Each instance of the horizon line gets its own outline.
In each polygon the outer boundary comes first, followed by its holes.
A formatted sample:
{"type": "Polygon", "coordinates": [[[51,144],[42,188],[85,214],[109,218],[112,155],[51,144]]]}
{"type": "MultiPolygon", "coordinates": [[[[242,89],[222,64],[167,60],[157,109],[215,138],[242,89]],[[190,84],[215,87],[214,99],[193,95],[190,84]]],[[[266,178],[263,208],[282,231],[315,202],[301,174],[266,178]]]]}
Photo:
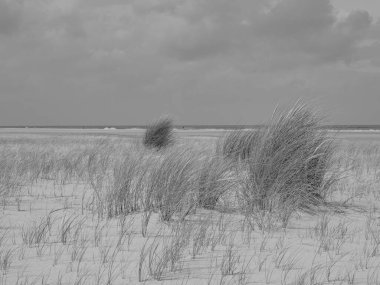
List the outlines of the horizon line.
{"type": "MultiPolygon", "coordinates": [[[[143,129],[150,125],[108,125],[104,124],[94,125],[82,125],[79,124],[75,125],[4,125],[0,125],[0,129],[6,129],[15,128],[19,129],[26,128],[32,128],[36,129],[40,128],[45,129],[51,128],[68,129],[103,129],[107,128],[124,129],[141,128],[143,129]]],[[[226,124],[222,125],[214,124],[205,124],[201,125],[195,124],[185,124],[181,125],[173,125],[174,128],[179,129],[209,129],[207,128],[216,129],[234,129],[255,128],[259,128],[265,126],[265,124],[226,124]]],[[[368,124],[370,125],[362,124],[328,124],[324,125],[321,125],[320,128],[325,129],[380,129],[380,124],[368,124]]]]}

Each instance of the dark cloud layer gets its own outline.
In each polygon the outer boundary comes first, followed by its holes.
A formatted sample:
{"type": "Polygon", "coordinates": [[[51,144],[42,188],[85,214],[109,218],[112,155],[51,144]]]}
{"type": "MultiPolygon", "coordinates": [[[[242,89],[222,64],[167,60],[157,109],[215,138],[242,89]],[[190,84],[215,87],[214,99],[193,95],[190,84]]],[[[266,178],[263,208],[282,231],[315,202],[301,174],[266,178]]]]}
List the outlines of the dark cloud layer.
{"type": "MultiPolygon", "coordinates": [[[[380,74],[380,22],[364,9],[343,13],[328,0],[235,0],[59,0],[0,0],[0,124],[88,124],[109,123],[126,124],[143,123],[162,113],[172,113],[183,123],[254,123],[267,118],[276,103],[299,97],[316,98],[324,107],[344,109],[345,97],[353,97],[348,102],[359,102],[373,104],[374,92],[380,87],[378,81],[366,79],[380,74]],[[358,75],[354,85],[347,89],[345,84],[352,84],[352,72],[358,75]],[[360,100],[353,90],[362,90],[360,100]],[[324,86],[331,86],[329,93],[324,86]],[[325,77],[326,71],[331,77],[325,77]]],[[[380,123],[379,114],[345,114],[332,112],[332,121],[343,123],[380,123]]]]}

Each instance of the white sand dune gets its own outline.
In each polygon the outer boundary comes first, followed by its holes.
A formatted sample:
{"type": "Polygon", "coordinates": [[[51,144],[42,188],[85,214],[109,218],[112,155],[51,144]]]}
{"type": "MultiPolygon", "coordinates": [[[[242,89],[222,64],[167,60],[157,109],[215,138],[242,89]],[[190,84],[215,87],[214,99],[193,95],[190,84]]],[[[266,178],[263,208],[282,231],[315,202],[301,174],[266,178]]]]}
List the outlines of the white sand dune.
{"type": "MultiPolygon", "coordinates": [[[[146,236],[142,236],[142,225],[143,213],[139,212],[123,216],[107,218],[107,213],[101,216],[95,195],[113,187],[113,166],[126,150],[137,149],[135,138],[142,134],[142,130],[118,130],[0,129],[1,190],[8,193],[3,195],[0,225],[0,256],[1,284],[141,284],[275,284],[380,284],[380,132],[340,132],[335,135],[342,143],[337,156],[345,175],[335,186],[335,191],[329,199],[338,206],[339,211],[323,208],[315,215],[300,212],[294,215],[285,229],[276,226],[260,229],[256,225],[253,229],[244,216],[234,211],[220,211],[228,208],[228,200],[222,201],[218,211],[197,209],[183,221],[162,222],[157,213],[153,213],[148,225],[146,236]],[[99,157],[91,169],[93,177],[89,177],[90,166],[80,161],[81,155],[94,149],[110,156],[99,157]]],[[[224,132],[219,130],[177,130],[178,143],[201,149],[212,149],[216,138],[224,132]]]]}

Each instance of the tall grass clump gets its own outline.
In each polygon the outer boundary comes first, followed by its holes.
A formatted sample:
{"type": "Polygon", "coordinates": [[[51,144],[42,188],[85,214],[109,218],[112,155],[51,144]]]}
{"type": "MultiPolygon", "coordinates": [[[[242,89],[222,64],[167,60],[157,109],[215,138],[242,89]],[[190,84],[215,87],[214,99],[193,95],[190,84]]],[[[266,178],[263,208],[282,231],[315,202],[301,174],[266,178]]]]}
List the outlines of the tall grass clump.
{"type": "Polygon", "coordinates": [[[18,178],[15,174],[16,163],[11,160],[7,160],[3,159],[0,162],[0,198],[5,198],[9,196],[9,194],[16,194],[16,193],[20,187],[18,182],[17,179],[18,178]]]}
{"type": "Polygon", "coordinates": [[[256,130],[235,130],[228,133],[219,141],[217,146],[218,152],[227,158],[235,160],[244,160],[249,158],[256,139],[258,134],[256,130]]]}
{"type": "Polygon", "coordinates": [[[173,143],[174,139],[173,132],[173,124],[171,119],[167,118],[162,118],[147,127],[143,140],[144,145],[149,148],[161,149],[166,147],[173,143]]]}
{"type": "Polygon", "coordinates": [[[165,151],[162,155],[161,161],[153,166],[151,169],[150,184],[154,208],[159,212],[162,220],[168,221],[177,213],[184,217],[196,206],[197,183],[199,163],[198,164],[197,156],[193,150],[187,148],[179,149],[176,148],[165,151]]]}
{"type": "Polygon", "coordinates": [[[236,178],[235,171],[236,171],[234,162],[229,160],[224,159],[222,156],[215,155],[213,156],[207,156],[202,162],[202,164],[199,170],[198,189],[198,205],[203,208],[213,210],[216,206],[220,198],[223,195],[230,190],[234,190],[238,183],[238,181],[236,178]]]}
{"type": "Polygon", "coordinates": [[[132,149],[130,149],[123,154],[123,159],[115,164],[113,168],[113,186],[107,194],[107,213],[109,218],[120,215],[124,215],[143,210],[143,198],[146,193],[147,186],[147,182],[149,178],[149,173],[150,165],[153,161],[151,155],[145,152],[132,149]]]}
{"type": "Polygon", "coordinates": [[[253,215],[256,211],[279,212],[282,220],[286,224],[292,212],[300,208],[307,207],[323,202],[334,179],[329,170],[331,165],[334,151],[334,144],[327,132],[320,129],[321,118],[311,111],[304,105],[297,103],[290,111],[282,113],[275,113],[270,123],[265,127],[257,131],[249,150],[249,156],[245,161],[244,184],[242,192],[242,196],[247,212],[253,215]]]}

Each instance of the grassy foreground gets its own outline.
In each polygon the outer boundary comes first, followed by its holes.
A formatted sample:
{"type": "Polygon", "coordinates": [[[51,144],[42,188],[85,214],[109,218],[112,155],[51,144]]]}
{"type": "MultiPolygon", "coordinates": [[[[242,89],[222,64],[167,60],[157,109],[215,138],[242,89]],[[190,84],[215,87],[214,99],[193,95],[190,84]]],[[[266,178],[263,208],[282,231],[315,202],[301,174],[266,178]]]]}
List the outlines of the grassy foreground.
{"type": "Polygon", "coordinates": [[[258,142],[263,141],[268,148],[268,137],[277,134],[273,129],[254,135],[243,135],[250,149],[232,158],[222,153],[221,144],[226,141],[208,137],[194,138],[179,137],[176,144],[160,151],[144,148],[140,142],[128,138],[82,135],[36,135],[3,133],[0,137],[0,179],[1,203],[0,238],[0,284],[338,284],[380,284],[380,187],[380,145],[370,142],[339,142],[329,158],[329,166],[317,171],[311,180],[308,166],[301,174],[295,171],[305,159],[294,159],[290,154],[305,155],[312,160],[325,145],[318,147],[313,146],[321,137],[306,137],[311,144],[307,149],[293,148],[286,156],[282,150],[273,158],[268,153],[258,152],[258,142]],[[328,183],[331,168],[340,173],[341,178],[329,187],[315,183],[328,183]],[[252,163],[258,159],[270,159],[277,167],[281,161],[283,169],[268,168],[268,163],[257,165],[252,163]],[[265,203],[246,203],[257,198],[257,194],[268,195],[265,203]],[[297,184],[284,178],[282,172],[295,175],[297,184]],[[256,176],[261,171],[267,175],[256,176]],[[266,193],[256,192],[266,188],[266,193]],[[313,150],[311,158],[307,152],[313,150]]]}

